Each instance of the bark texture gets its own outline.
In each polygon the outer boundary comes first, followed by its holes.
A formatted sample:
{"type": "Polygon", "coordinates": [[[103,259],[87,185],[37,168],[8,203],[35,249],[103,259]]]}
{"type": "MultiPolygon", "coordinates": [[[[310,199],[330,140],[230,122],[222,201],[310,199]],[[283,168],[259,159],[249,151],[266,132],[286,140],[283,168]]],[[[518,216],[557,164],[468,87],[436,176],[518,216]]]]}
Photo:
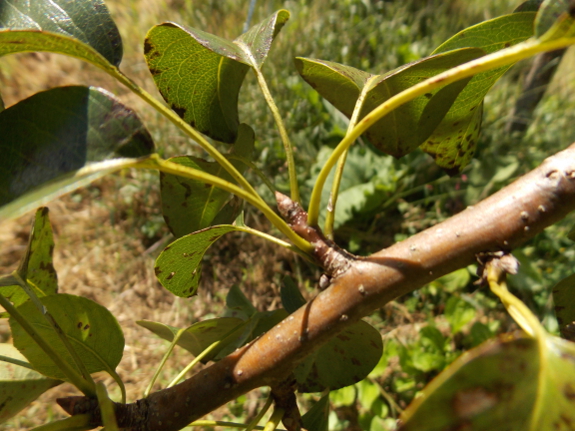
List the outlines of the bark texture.
{"type": "MultiPolygon", "coordinates": [[[[327,289],[258,339],[174,387],[153,393],[146,399],[130,405],[116,405],[119,426],[132,430],[159,431],[177,430],[246,392],[260,386],[276,386],[286,379],[299,361],[347,326],[378,309],[391,300],[416,289],[437,278],[472,263],[478,253],[493,251],[510,251],[560,219],[575,208],[575,144],[566,150],[547,159],[541,166],[480,203],[423,232],[363,259],[351,260],[345,273],[333,277],[327,289]],[[140,415],[136,426],[133,415],[140,415]]],[[[72,409],[71,414],[82,412],[72,409]]]]}

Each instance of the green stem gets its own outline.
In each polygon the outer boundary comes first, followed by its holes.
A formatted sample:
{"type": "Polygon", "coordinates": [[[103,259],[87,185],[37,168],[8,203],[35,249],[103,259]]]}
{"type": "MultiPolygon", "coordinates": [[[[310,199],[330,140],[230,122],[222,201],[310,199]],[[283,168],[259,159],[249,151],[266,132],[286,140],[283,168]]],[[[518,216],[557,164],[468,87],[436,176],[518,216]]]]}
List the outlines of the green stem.
{"type": "Polygon", "coordinates": [[[277,107],[267,85],[267,83],[261,71],[258,67],[252,67],[256,75],[262,93],[271,111],[279,131],[286,155],[290,185],[291,199],[296,202],[300,202],[299,186],[297,180],[297,176],[293,152],[293,146],[290,140],[278,108],[277,107]]]}
{"type": "MultiPolygon", "coordinates": [[[[225,421],[198,420],[193,422],[188,425],[191,427],[225,427],[243,429],[247,427],[247,424],[243,424],[225,421]]],[[[264,430],[264,426],[257,426],[253,428],[256,430],[264,430]]],[[[279,429],[276,431],[284,431],[286,430],[279,429]]]]}
{"type": "Polygon", "coordinates": [[[311,195],[308,213],[308,225],[317,226],[319,215],[319,205],[321,194],[329,173],[341,156],[357,138],[376,122],[400,106],[418,97],[435,89],[489,70],[511,64],[544,51],[550,51],[566,47],[575,43],[575,38],[564,38],[545,42],[533,39],[520,43],[453,68],[426,80],[392,97],[365,116],[342,140],[335,149],[320,172],[311,195]]]}
{"type": "Polygon", "coordinates": [[[90,421],[91,417],[87,414],[78,414],[59,421],[53,422],[31,429],[30,431],[68,431],[73,430],[77,431],[84,430],[90,430],[94,429],[94,425],[90,425],[90,421]]]}
{"type": "Polygon", "coordinates": [[[168,388],[175,386],[192,368],[204,358],[218,347],[222,345],[224,346],[228,344],[236,335],[239,331],[244,329],[249,322],[249,319],[237,327],[228,332],[222,339],[218,340],[210,345],[184,368],[170,383],[167,387],[168,388]]]}
{"type": "Polygon", "coordinates": [[[117,424],[114,406],[111,400],[103,383],[99,381],[96,386],[97,397],[102,419],[102,421],[106,431],[120,431],[117,424]]]}
{"type": "Polygon", "coordinates": [[[264,431],[272,431],[276,430],[276,429],[284,415],[285,412],[283,408],[276,408],[273,413],[269,420],[266,424],[264,428],[264,431]]]}
{"type": "Polygon", "coordinates": [[[176,113],[162,104],[162,102],[155,98],[116,68],[114,75],[118,80],[169,120],[187,135],[195,141],[218,163],[234,178],[241,187],[254,196],[261,199],[255,190],[251,185],[235,167],[231,164],[227,158],[212,145],[197,131],[176,114],[176,113]]]}
{"type": "Polygon", "coordinates": [[[9,363],[22,367],[35,371],[35,370],[31,364],[27,362],[10,357],[2,355],[0,355],[0,361],[9,363]]]}
{"type": "Polygon", "coordinates": [[[251,194],[235,185],[216,176],[188,167],[162,159],[156,154],[139,162],[135,163],[133,167],[158,170],[167,173],[204,182],[204,183],[213,185],[236,195],[259,209],[273,225],[291,240],[294,246],[306,253],[311,253],[312,249],[311,244],[302,238],[293,231],[282,218],[277,215],[262,199],[251,194]]]}
{"type": "Polygon", "coordinates": [[[22,314],[0,293],[0,304],[10,315],[38,345],[54,363],[64,374],[69,381],[88,397],[96,398],[95,385],[93,380],[88,381],[83,378],[80,373],[73,368],[56,353],[52,348],[35,330],[22,314]]]}
{"type": "Polygon", "coordinates": [[[182,328],[177,332],[168,349],[164,355],[155,373],[150,382],[146,388],[144,392],[144,398],[148,397],[151,391],[153,386],[165,364],[168,358],[172,352],[177,343],[181,337],[185,332],[188,328],[182,328]]]}
{"type": "Polygon", "coordinates": [[[304,259],[311,263],[316,263],[312,256],[306,253],[293,245],[273,236],[263,232],[256,229],[251,228],[247,226],[234,226],[237,230],[248,233],[253,235],[258,236],[278,245],[283,247],[297,254],[304,259]]]}
{"type": "MultiPolygon", "coordinates": [[[[335,218],[335,211],[337,203],[339,191],[349,148],[347,148],[338,159],[337,166],[335,173],[327,208],[326,217],[324,228],[324,233],[328,238],[333,240],[333,229],[335,218]]],[[[358,122],[360,114],[364,104],[365,98],[371,86],[371,82],[377,79],[377,77],[373,75],[365,84],[356,102],[346,133],[346,135],[350,133],[358,122]]]]}
{"type": "Polygon", "coordinates": [[[248,425],[246,428],[246,431],[251,431],[255,429],[256,429],[257,425],[271,406],[273,402],[273,398],[271,395],[267,398],[266,402],[260,411],[256,416],[248,425]]]}

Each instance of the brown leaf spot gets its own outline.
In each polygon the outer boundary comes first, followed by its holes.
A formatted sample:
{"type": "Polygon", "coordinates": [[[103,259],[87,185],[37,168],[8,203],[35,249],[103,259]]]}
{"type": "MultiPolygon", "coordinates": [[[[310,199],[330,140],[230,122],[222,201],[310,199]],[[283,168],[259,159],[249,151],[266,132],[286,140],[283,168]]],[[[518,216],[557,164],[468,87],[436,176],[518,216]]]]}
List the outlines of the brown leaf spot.
{"type": "Polygon", "coordinates": [[[173,111],[177,113],[177,115],[181,117],[183,119],[187,111],[187,109],[182,107],[177,106],[174,104],[172,104],[171,107],[173,111]]]}
{"type": "Polygon", "coordinates": [[[175,275],[175,272],[171,272],[166,278],[167,280],[171,280],[175,275]]]}
{"type": "Polygon", "coordinates": [[[77,326],[79,330],[82,326],[84,324],[82,322],[78,322],[77,326]]]}
{"type": "Polygon", "coordinates": [[[571,383],[569,382],[564,385],[563,389],[563,393],[566,399],[567,399],[571,402],[575,403],[575,386],[571,383]]]}
{"type": "Polygon", "coordinates": [[[87,324],[83,327],[83,330],[86,330],[90,328],[90,326],[91,325],[87,324]]]}
{"type": "Polygon", "coordinates": [[[163,272],[159,267],[155,267],[154,269],[156,277],[157,276],[158,276],[163,272]]]}
{"type": "Polygon", "coordinates": [[[360,366],[362,365],[360,361],[356,358],[351,358],[351,360],[352,364],[356,366],[360,366]]]}
{"type": "Polygon", "coordinates": [[[455,394],[453,401],[453,409],[458,417],[464,419],[468,419],[473,417],[490,409],[496,405],[498,401],[496,394],[488,392],[483,388],[478,387],[459,391],[455,394]]]}

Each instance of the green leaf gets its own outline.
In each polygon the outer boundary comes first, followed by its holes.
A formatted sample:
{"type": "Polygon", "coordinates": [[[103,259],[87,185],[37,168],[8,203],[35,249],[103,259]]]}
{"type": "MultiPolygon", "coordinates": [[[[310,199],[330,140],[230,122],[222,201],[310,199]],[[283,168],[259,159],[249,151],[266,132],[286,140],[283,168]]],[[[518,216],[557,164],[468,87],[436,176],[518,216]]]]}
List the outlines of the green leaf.
{"type": "MultiPolygon", "coordinates": [[[[456,100],[439,125],[428,138],[421,148],[435,158],[436,163],[450,174],[458,173],[462,168],[466,166],[474,155],[482,119],[483,100],[490,87],[513,65],[509,65],[475,75],[459,94],[456,100]]],[[[432,54],[437,54],[465,47],[473,47],[482,49],[488,54],[519,43],[533,36],[533,21],[536,13],[530,12],[518,12],[483,22],[460,32],[438,47],[432,54]]]]}
{"type": "Polygon", "coordinates": [[[332,390],[351,385],[365,378],[378,363],[383,351],[383,345],[380,333],[365,321],[359,321],[337,335],[324,345],[314,354],[305,359],[294,371],[298,386],[298,392],[320,392],[327,388],[332,390]]]}
{"type": "Polygon", "coordinates": [[[153,149],[152,139],[136,114],[118,101],[114,96],[104,90],[92,87],[71,86],[56,88],[36,94],[0,112],[0,132],[2,139],[0,147],[5,156],[0,161],[0,206],[14,202],[10,207],[0,210],[0,219],[17,215],[22,208],[28,209],[32,206],[64,193],[99,176],[128,164],[134,160],[109,160],[116,158],[135,158],[150,154],[153,149]],[[108,161],[91,167],[90,163],[108,161]],[[35,127],[29,127],[32,120],[35,127]]]}
{"type": "MultiPolygon", "coordinates": [[[[197,180],[192,180],[175,175],[160,173],[160,180],[162,203],[162,210],[165,221],[172,232],[177,238],[195,231],[211,226],[214,220],[222,210],[231,197],[231,193],[197,180]]],[[[235,184],[235,180],[222,167],[219,163],[211,162],[192,156],[170,158],[170,161],[208,173],[235,184]]],[[[239,129],[237,140],[229,155],[239,157],[252,161],[255,136],[253,131],[249,126],[242,124],[239,129]]],[[[241,172],[246,171],[246,164],[232,158],[231,163],[241,172]]],[[[231,213],[225,222],[230,224],[237,214],[231,213]]]]}
{"type": "MultiPolygon", "coordinates": [[[[120,35],[118,29],[113,21],[103,0],[37,0],[30,2],[25,2],[17,0],[4,0],[0,6],[0,27],[15,30],[33,30],[38,36],[31,34],[20,36],[24,45],[33,45],[50,40],[49,33],[70,38],[74,38],[92,48],[113,65],[117,66],[121,63],[123,49],[120,35]],[[49,36],[45,39],[43,35],[49,36]]],[[[4,43],[8,42],[9,38],[3,40],[0,36],[0,46],[4,43]]],[[[35,51],[37,50],[26,48],[20,46],[21,50],[35,51]]],[[[77,47],[67,47],[76,51],[77,47]]],[[[42,49],[37,51],[45,51],[46,46],[42,49]]],[[[4,49],[0,48],[0,56],[4,49]]],[[[59,40],[54,37],[53,41],[59,40]]]]}
{"type": "Polygon", "coordinates": [[[544,0],[540,7],[534,23],[535,33],[536,37],[544,41],[548,41],[564,37],[571,37],[575,35],[575,21],[571,15],[575,12],[572,2],[568,0],[544,0]]]}
{"type": "MultiPolygon", "coordinates": [[[[124,346],[124,339],[120,326],[112,314],[104,307],[86,298],[65,294],[59,294],[40,298],[42,303],[54,318],[90,373],[101,371],[114,372],[122,357],[124,346]]],[[[15,347],[29,360],[34,369],[48,377],[65,380],[65,376],[54,363],[12,317],[9,321],[12,332],[15,347]]],[[[39,336],[48,342],[52,347],[65,361],[74,366],[74,362],[61,340],[32,302],[27,302],[18,307],[18,311],[23,314],[39,336]]]]}
{"type": "Polygon", "coordinates": [[[297,285],[294,280],[290,276],[285,276],[280,291],[282,305],[288,313],[292,313],[301,307],[306,304],[306,302],[297,285]]]}
{"type": "MultiPolygon", "coordinates": [[[[319,93],[350,119],[356,103],[362,92],[365,96],[359,118],[360,120],[371,111],[390,98],[420,82],[454,67],[482,56],[485,52],[481,48],[457,49],[457,50],[422,59],[399,68],[384,75],[372,75],[348,66],[321,60],[315,60],[303,58],[296,58],[296,66],[301,76],[319,93]]],[[[413,151],[425,141],[441,121],[450,107],[470,79],[466,79],[432,91],[403,105],[374,124],[365,134],[374,146],[383,151],[396,157],[400,157],[413,151]]]]}
{"type": "Polygon", "coordinates": [[[537,12],[541,6],[542,0],[528,0],[522,3],[513,10],[513,12],[537,12]]]}
{"type": "MultiPolygon", "coordinates": [[[[205,320],[194,324],[187,328],[177,343],[180,346],[197,356],[201,353],[213,343],[220,340],[230,332],[244,322],[240,319],[231,317],[223,317],[219,318],[205,320]]],[[[144,320],[136,321],[136,323],[171,343],[179,329],[162,323],[144,320]]],[[[201,361],[205,363],[219,356],[222,350],[227,346],[223,345],[213,351],[201,361]]]]}
{"type": "Polygon", "coordinates": [[[575,273],[562,280],[553,288],[553,298],[555,305],[555,311],[561,334],[564,338],[575,341],[575,273]]]}
{"type": "MultiPolygon", "coordinates": [[[[242,51],[241,60],[247,64],[255,68],[261,69],[266,59],[274,39],[290,17],[290,13],[286,10],[279,10],[260,23],[254,26],[249,30],[234,40],[234,43],[240,47],[242,51]]],[[[225,56],[225,50],[219,52],[225,56]]]]}
{"type": "Polygon", "coordinates": [[[329,412],[330,408],[329,397],[329,393],[323,396],[313,405],[311,409],[302,416],[303,429],[310,431],[328,431],[329,421],[329,412]]]}
{"type": "MultiPolygon", "coordinates": [[[[61,381],[47,378],[32,369],[12,363],[2,362],[0,369],[0,423],[4,422],[15,415],[47,390],[62,383],[61,381]]],[[[22,361],[26,358],[11,344],[2,343],[0,346],[0,356],[14,359],[18,361],[22,361]]]]}
{"type": "Polygon", "coordinates": [[[163,286],[175,295],[182,297],[188,297],[192,296],[196,293],[200,279],[201,269],[200,265],[203,257],[208,248],[223,235],[232,231],[240,230],[238,227],[230,225],[220,225],[201,230],[182,237],[178,239],[166,247],[163,252],[159,255],[155,263],[155,272],[158,279],[163,286]]]}
{"type": "Polygon", "coordinates": [[[451,327],[452,333],[455,334],[461,331],[465,326],[468,323],[476,317],[476,309],[468,302],[463,299],[456,296],[451,296],[448,300],[445,307],[445,316],[451,327]]]}
{"type": "Polygon", "coordinates": [[[288,11],[280,10],[232,42],[202,31],[191,28],[186,28],[170,22],[154,26],[147,34],[144,46],[144,52],[149,69],[160,92],[168,104],[182,119],[201,132],[219,141],[233,143],[236,139],[239,124],[238,113],[238,95],[245,76],[250,66],[261,68],[270,48],[272,41],[289,17],[288,11]]]}
{"type": "MultiPolygon", "coordinates": [[[[48,208],[44,207],[37,210],[30,235],[29,241],[25,256],[21,261],[17,272],[21,278],[27,281],[38,297],[48,296],[57,293],[58,287],[57,275],[53,265],[52,255],[53,255],[54,244],[52,231],[48,215],[48,208]]],[[[5,282],[1,282],[0,293],[12,302],[15,307],[29,300],[29,296],[18,284],[18,280],[11,276],[3,277],[5,282]]]]}
{"type": "Polygon", "coordinates": [[[230,289],[226,297],[226,316],[237,317],[243,320],[246,320],[256,314],[257,310],[251,303],[238,286],[234,284],[230,289]]]}
{"type": "Polygon", "coordinates": [[[464,354],[427,386],[403,414],[401,431],[435,431],[464,428],[471,431],[508,431],[569,429],[569,424],[575,423],[575,344],[548,335],[540,347],[535,339],[506,336],[486,343],[464,354]]]}

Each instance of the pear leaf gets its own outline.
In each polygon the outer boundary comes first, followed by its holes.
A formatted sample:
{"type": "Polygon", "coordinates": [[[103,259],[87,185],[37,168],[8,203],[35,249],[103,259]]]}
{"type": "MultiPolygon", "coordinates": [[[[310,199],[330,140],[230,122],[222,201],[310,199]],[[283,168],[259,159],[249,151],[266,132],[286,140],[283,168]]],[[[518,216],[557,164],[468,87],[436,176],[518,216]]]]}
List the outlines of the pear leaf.
{"type": "Polygon", "coordinates": [[[201,269],[200,265],[203,257],[208,248],[224,234],[241,229],[232,225],[220,225],[207,228],[184,236],[176,240],[166,247],[156,260],[155,265],[155,272],[158,279],[163,286],[175,295],[182,297],[188,297],[192,296],[196,293],[200,279],[201,269]]]}
{"type": "MultiPolygon", "coordinates": [[[[458,173],[469,163],[475,152],[482,119],[483,100],[490,87],[513,65],[508,65],[475,75],[458,95],[455,101],[439,125],[420,147],[426,152],[433,156],[437,164],[451,175],[458,173]]],[[[466,47],[473,47],[482,49],[489,54],[524,41],[533,35],[533,21],[536,13],[530,12],[518,12],[489,20],[463,30],[439,46],[432,54],[436,54],[466,47]]]]}
{"type": "MultiPolygon", "coordinates": [[[[40,297],[56,294],[58,289],[58,284],[57,275],[53,265],[52,257],[54,248],[53,234],[48,215],[48,208],[44,207],[37,210],[35,216],[26,253],[19,266],[18,271],[21,278],[26,280],[37,296],[40,297]]],[[[17,284],[17,280],[13,279],[12,282],[0,287],[0,293],[12,302],[15,307],[29,300],[27,293],[17,284]]]]}
{"type": "MultiPolygon", "coordinates": [[[[64,294],[56,294],[39,299],[56,321],[62,332],[66,336],[84,364],[89,373],[104,371],[113,374],[122,357],[124,348],[124,337],[121,329],[115,317],[104,307],[87,298],[64,294]]],[[[66,380],[66,376],[44,352],[12,316],[9,321],[14,341],[14,345],[28,360],[35,370],[51,378],[66,380]]],[[[47,322],[44,315],[39,312],[35,304],[30,301],[18,306],[18,311],[26,318],[38,335],[50,344],[58,355],[75,368],[75,363],[59,336],[47,322]]]]}
{"type": "Polygon", "coordinates": [[[569,429],[565,424],[575,423],[575,344],[548,335],[541,347],[536,339],[517,336],[505,336],[487,342],[459,357],[422,391],[421,396],[415,399],[404,413],[401,431],[436,431],[461,427],[471,431],[517,431],[529,429],[569,429]]]}
{"type": "Polygon", "coordinates": [[[232,143],[236,140],[239,126],[238,109],[238,97],[241,86],[249,67],[261,68],[269,51],[273,39],[290,16],[287,11],[280,10],[235,40],[230,41],[196,29],[183,27],[177,24],[169,22],[154,26],[147,34],[144,46],[144,53],[149,69],[160,92],[168,104],[182,119],[202,133],[219,141],[232,143]]]}
{"type": "Polygon", "coordinates": [[[562,337],[575,342],[575,273],[562,280],[553,288],[553,298],[555,305],[555,310],[557,319],[562,337]]]}
{"type": "MultiPolygon", "coordinates": [[[[318,92],[350,119],[355,108],[356,102],[363,93],[363,104],[359,115],[360,120],[385,101],[418,83],[461,64],[482,56],[486,52],[477,48],[463,48],[425,58],[401,67],[383,75],[372,75],[348,66],[326,61],[301,58],[296,58],[296,66],[301,76],[318,92]]],[[[364,133],[372,144],[385,153],[398,157],[408,154],[420,146],[439,124],[469,80],[465,79],[432,91],[401,106],[381,119],[364,133]]]]}
{"type": "Polygon", "coordinates": [[[0,148],[5,155],[0,162],[0,207],[13,202],[11,206],[0,209],[0,219],[16,216],[26,209],[66,192],[99,176],[133,162],[130,158],[137,158],[150,154],[153,149],[153,143],[150,135],[136,114],[103,89],[79,86],[56,88],[36,94],[0,112],[0,148]],[[92,166],[95,162],[109,162],[92,166]],[[35,127],[29,127],[32,120],[35,127]]]}
{"type": "Polygon", "coordinates": [[[575,9],[572,2],[568,0],[544,0],[541,5],[538,13],[535,19],[535,36],[544,41],[549,41],[565,37],[571,37],[575,36],[575,9]]]}
{"type": "MultiPolygon", "coordinates": [[[[180,177],[176,175],[160,173],[160,181],[162,201],[162,212],[167,225],[177,238],[195,231],[211,226],[214,220],[222,210],[231,197],[230,193],[214,186],[206,184],[200,181],[180,177]]],[[[218,163],[206,161],[200,158],[192,156],[182,156],[169,159],[170,161],[208,173],[235,184],[235,180],[218,163]]],[[[248,160],[252,159],[255,138],[253,130],[249,126],[242,124],[239,129],[238,138],[230,153],[231,157],[238,156],[248,160]]],[[[247,165],[232,158],[231,163],[241,172],[245,171],[247,165]]],[[[233,222],[237,214],[231,211],[229,217],[219,218],[220,224],[233,222]]],[[[234,207],[237,211],[240,206],[234,207]]]]}
{"type": "Polygon", "coordinates": [[[15,359],[15,362],[22,362],[22,366],[15,363],[3,362],[0,368],[0,423],[4,422],[15,415],[47,390],[62,383],[60,380],[56,380],[45,377],[28,367],[23,366],[25,363],[25,358],[12,344],[0,343],[0,361],[4,361],[9,358],[15,359]]]}
{"type": "MultiPolygon", "coordinates": [[[[123,51],[121,38],[118,29],[113,21],[103,0],[38,0],[32,1],[4,0],[0,6],[0,28],[11,30],[29,30],[28,35],[21,32],[15,33],[11,36],[22,38],[20,43],[24,45],[13,49],[32,51],[43,51],[47,49],[33,49],[34,44],[42,46],[41,41],[61,41],[72,38],[90,47],[113,65],[118,66],[121,62],[123,51]],[[65,38],[50,38],[50,34],[62,36],[65,38]],[[42,35],[49,36],[45,39],[42,35]]],[[[4,39],[0,35],[0,56],[5,48],[4,44],[9,43],[10,37],[4,39]]],[[[64,47],[65,53],[74,55],[79,47],[64,47]]],[[[93,53],[87,53],[88,57],[93,53]]]]}
{"type": "Polygon", "coordinates": [[[364,379],[374,368],[378,364],[383,352],[383,344],[380,332],[364,321],[359,321],[341,332],[324,345],[314,354],[308,357],[293,370],[298,386],[298,392],[320,392],[327,388],[333,390],[354,384],[364,379]]]}

